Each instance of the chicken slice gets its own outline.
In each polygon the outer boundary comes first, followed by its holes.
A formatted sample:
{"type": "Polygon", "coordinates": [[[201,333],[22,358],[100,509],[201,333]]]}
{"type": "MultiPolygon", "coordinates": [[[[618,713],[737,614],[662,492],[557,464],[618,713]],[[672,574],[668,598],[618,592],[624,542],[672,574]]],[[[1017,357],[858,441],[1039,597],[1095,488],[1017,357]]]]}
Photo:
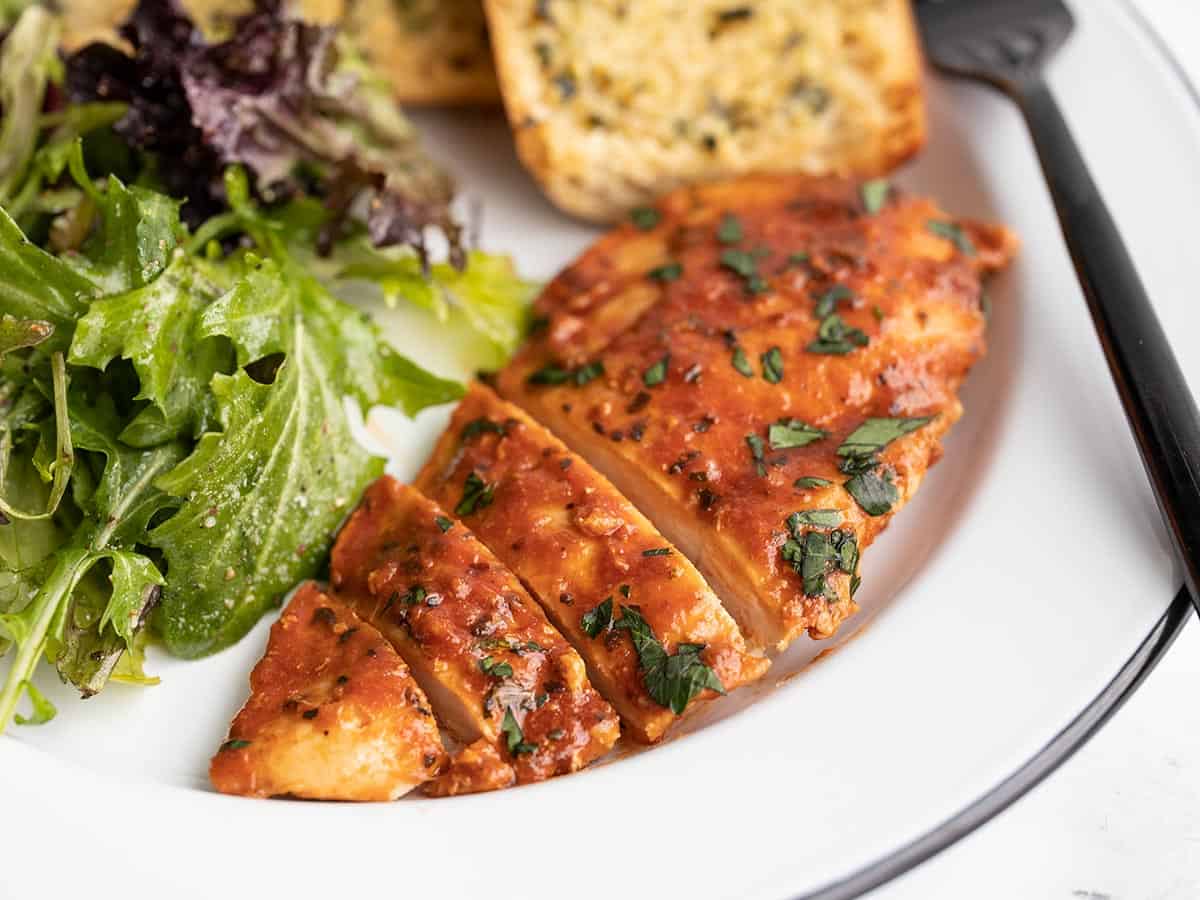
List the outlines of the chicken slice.
{"type": "Polygon", "coordinates": [[[765,658],[749,655],[737,626],[690,562],[673,548],[651,524],[595,470],[520,410],[477,383],[469,390],[415,484],[447,508],[455,508],[496,555],[518,575],[563,634],[581,651],[598,688],[614,704],[632,735],[641,742],[656,742],[686,708],[760,677],[769,664],[765,658]]]}
{"type": "Polygon", "coordinates": [[[529,343],[498,377],[498,391],[530,413],[600,470],[699,567],[738,621],[752,646],[781,648],[798,636],[828,637],[853,610],[858,554],[881,532],[941,454],[941,439],[962,413],[957,388],[986,348],[983,276],[1008,262],[1016,240],[1001,227],[957,222],[929,200],[904,195],[879,182],[869,185],[764,176],[682,190],[604,238],[550,283],[536,303],[536,327],[529,343]]]}
{"type": "Polygon", "coordinates": [[[301,586],[271,629],[267,650],[250,675],[251,696],[232,723],[228,738],[211,761],[210,780],[219,792],[260,797],[289,795],[301,798],[370,801],[395,799],[436,776],[446,758],[428,702],[403,662],[376,629],[361,621],[352,611],[311,582],[301,586]]]}
{"type": "Polygon", "coordinates": [[[333,588],[382,632],[412,668],[445,728],[466,747],[452,757],[449,771],[426,787],[426,793],[445,795],[500,788],[575,771],[610,750],[620,735],[616,713],[590,685],[582,659],[552,626],[513,574],[468,529],[414,489],[386,476],[374,482],[338,537],[332,555],[333,588]]]}

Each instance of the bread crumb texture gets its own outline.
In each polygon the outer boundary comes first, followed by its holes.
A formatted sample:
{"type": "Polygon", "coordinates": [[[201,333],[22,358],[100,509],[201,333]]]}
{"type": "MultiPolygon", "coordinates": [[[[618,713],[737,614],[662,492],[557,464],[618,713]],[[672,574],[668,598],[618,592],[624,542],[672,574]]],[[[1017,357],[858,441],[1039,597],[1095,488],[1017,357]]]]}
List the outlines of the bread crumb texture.
{"type": "Polygon", "coordinates": [[[919,46],[907,0],[762,0],[739,3],[711,0],[485,0],[503,95],[522,159],[557,204],[571,213],[594,220],[615,220],[631,208],[681,184],[752,172],[775,172],[875,176],[890,170],[921,148],[925,127],[919,46]]]}

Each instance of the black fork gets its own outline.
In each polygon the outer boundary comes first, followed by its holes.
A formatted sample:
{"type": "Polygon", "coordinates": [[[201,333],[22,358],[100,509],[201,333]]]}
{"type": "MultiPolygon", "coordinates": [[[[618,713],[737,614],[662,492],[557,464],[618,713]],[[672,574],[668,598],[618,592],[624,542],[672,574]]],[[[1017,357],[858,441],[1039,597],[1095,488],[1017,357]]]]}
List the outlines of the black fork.
{"type": "Polygon", "coordinates": [[[917,12],[928,58],[943,73],[984,81],[1008,95],[1020,107],[1029,128],[1060,220],[1061,228],[1160,509],[1166,521],[1194,605],[1200,610],[1200,416],[1193,398],[1117,228],[1094,183],[1068,127],[1042,75],[1043,67],[1070,36],[1074,23],[1069,9],[1058,0],[917,0],[917,12]]]}

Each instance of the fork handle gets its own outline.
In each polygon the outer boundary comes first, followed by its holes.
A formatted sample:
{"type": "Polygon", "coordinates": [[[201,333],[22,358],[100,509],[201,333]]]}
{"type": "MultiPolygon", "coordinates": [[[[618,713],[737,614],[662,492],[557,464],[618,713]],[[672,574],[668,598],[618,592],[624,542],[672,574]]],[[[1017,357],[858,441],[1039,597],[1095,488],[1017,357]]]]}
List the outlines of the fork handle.
{"type": "Polygon", "coordinates": [[[1200,413],[1112,217],[1104,203],[1055,100],[1045,82],[1039,81],[1023,86],[1016,97],[1027,122],[1060,220],[1061,228],[1143,462],[1184,572],[1184,580],[1196,607],[1200,607],[1200,413]]]}

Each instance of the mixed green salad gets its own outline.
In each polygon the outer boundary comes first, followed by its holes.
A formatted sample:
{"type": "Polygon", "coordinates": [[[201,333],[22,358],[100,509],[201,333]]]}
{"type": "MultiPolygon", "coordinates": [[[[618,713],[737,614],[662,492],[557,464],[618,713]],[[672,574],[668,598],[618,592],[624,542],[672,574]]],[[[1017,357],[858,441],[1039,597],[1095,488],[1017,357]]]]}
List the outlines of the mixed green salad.
{"type": "Polygon", "coordinates": [[[417,366],[389,344],[367,314],[344,300],[351,281],[417,304],[444,320],[457,317],[480,334],[480,366],[496,365],[519,341],[533,287],[516,276],[508,260],[468,249],[451,209],[452,183],[428,157],[381,82],[338,32],[287,19],[271,1],[229,26],[227,39],[201,35],[173,0],[142,0],[121,30],[120,40],[62,54],[56,16],[35,4],[15,18],[0,44],[0,653],[9,657],[0,697],[0,726],[45,722],[56,713],[30,679],[43,658],[87,698],[113,680],[145,684],[144,647],[152,636],[178,657],[203,657],[238,640],[299,581],[320,574],[335,530],[384,465],[351,436],[354,411],[389,404],[409,412],[456,399],[462,388],[417,366]]]}

